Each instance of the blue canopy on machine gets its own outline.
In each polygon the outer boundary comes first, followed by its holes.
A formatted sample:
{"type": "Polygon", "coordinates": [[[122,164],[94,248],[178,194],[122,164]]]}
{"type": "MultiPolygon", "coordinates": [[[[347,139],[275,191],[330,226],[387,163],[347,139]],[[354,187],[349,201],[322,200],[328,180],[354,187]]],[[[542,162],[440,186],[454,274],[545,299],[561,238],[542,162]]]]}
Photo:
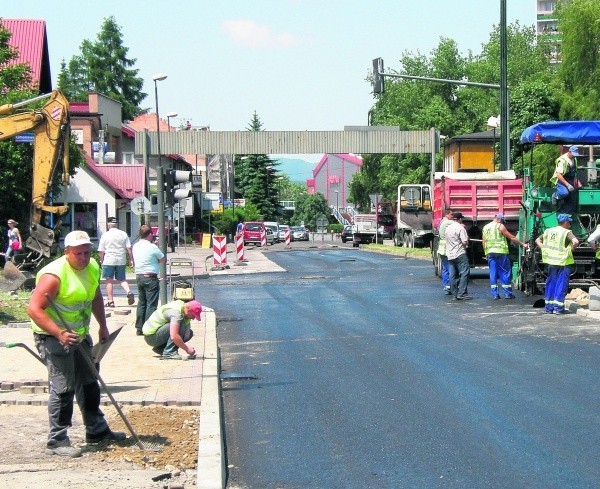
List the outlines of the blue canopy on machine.
{"type": "Polygon", "coordinates": [[[600,121],[556,121],[554,122],[546,122],[533,125],[525,129],[522,134],[520,140],[521,144],[540,143],[581,144],[600,144],[600,121]]]}

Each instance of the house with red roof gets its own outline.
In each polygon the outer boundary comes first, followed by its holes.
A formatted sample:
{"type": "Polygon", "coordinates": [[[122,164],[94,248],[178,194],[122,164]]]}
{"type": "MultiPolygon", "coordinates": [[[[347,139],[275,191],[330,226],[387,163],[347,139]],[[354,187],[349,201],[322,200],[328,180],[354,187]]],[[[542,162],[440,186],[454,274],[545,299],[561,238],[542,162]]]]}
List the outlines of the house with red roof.
{"type": "MultiPolygon", "coordinates": [[[[156,194],[156,170],[158,166],[158,156],[134,154],[136,131],[156,131],[156,114],[144,114],[125,126],[121,121],[121,104],[99,93],[90,92],[86,102],[70,102],[71,122],[71,131],[84,155],[87,163],[79,168],[69,184],[54,202],[69,206],[69,211],[62,219],[62,236],[74,229],[85,229],[94,240],[106,230],[107,217],[117,217],[120,228],[132,236],[136,236],[141,220],[131,209],[131,201],[137,197],[149,197],[152,187],[156,194]]],[[[33,84],[42,93],[50,93],[52,89],[45,22],[40,20],[3,19],[2,23],[12,34],[10,45],[20,53],[14,63],[28,63],[32,68],[33,84]]],[[[195,155],[163,155],[164,168],[201,171],[205,164],[204,160],[195,155]]],[[[193,214],[193,199],[187,199],[189,203],[180,217],[193,214]]],[[[160,119],[160,131],[170,131],[170,126],[160,119]]],[[[157,221],[157,209],[154,205],[150,221],[157,221]]]]}
{"type": "Polygon", "coordinates": [[[353,154],[324,154],[323,156],[313,171],[313,178],[307,180],[306,184],[308,189],[309,194],[321,193],[325,198],[330,206],[340,208],[348,206],[347,199],[349,192],[349,184],[354,174],[359,171],[363,163],[362,158],[353,154]]]}
{"type": "Polygon", "coordinates": [[[12,36],[8,43],[12,47],[18,51],[19,57],[7,64],[9,65],[20,64],[29,64],[32,71],[32,85],[41,94],[50,93],[52,89],[49,55],[45,21],[41,20],[9,19],[2,19],[2,25],[11,32],[12,36]]]}

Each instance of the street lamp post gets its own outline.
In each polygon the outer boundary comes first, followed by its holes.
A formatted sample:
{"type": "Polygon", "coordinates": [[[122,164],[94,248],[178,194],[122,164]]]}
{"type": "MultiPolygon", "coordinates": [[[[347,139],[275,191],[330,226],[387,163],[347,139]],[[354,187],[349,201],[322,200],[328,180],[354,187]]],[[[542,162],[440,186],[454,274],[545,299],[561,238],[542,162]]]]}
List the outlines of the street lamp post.
{"type": "Polygon", "coordinates": [[[178,116],[178,113],[174,112],[170,112],[166,114],[168,125],[168,131],[171,132],[170,119],[175,117],[178,116]]]}
{"type": "Polygon", "coordinates": [[[163,73],[157,73],[152,78],[154,82],[155,90],[156,121],[157,129],[158,162],[157,177],[157,192],[158,222],[159,246],[166,260],[160,264],[159,284],[160,290],[159,292],[160,296],[161,304],[166,304],[167,300],[166,279],[166,268],[167,246],[165,232],[165,218],[164,213],[165,209],[164,188],[164,170],[162,162],[159,114],[158,101],[158,94],[157,83],[166,79],[167,75],[163,73]]]}
{"type": "Polygon", "coordinates": [[[339,214],[339,192],[338,190],[334,190],[334,191],[336,195],[336,209],[339,214]]]}

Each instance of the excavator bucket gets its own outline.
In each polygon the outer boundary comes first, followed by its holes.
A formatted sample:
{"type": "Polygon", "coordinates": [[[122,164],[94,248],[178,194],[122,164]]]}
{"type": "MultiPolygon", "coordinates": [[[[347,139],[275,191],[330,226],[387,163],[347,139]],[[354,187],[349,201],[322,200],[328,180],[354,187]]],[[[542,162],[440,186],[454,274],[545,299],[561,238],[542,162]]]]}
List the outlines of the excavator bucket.
{"type": "Polygon", "coordinates": [[[10,261],[5,264],[4,269],[0,273],[0,292],[10,292],[19,289],[23,285],[27,278],[11,261],[10,261]]]}

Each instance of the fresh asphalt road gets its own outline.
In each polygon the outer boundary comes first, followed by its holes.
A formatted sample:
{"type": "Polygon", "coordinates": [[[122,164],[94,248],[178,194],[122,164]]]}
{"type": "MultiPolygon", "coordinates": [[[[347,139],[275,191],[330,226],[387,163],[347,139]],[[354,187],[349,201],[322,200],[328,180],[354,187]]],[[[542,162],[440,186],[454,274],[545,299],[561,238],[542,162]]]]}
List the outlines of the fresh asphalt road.
{"type": "Polygon", "coordinates": [[[516,301],[490,301],[485,278],[474,280],[468,287],[475,300],[463,302],[444,296],[429,262],[351,250],[269,252],[269,258],[286,269],[287,273],[213,277],[201,284],[196,295],[216,310],[223,373],[243,378],[222,381],[229,488],[417,488],[440,487],[465,488],[584,488],[600,486],[600,386],[600,335],[595,321],[575,315],[551,317],[532,307],[533,299],[521,296],[516,301]]]}

